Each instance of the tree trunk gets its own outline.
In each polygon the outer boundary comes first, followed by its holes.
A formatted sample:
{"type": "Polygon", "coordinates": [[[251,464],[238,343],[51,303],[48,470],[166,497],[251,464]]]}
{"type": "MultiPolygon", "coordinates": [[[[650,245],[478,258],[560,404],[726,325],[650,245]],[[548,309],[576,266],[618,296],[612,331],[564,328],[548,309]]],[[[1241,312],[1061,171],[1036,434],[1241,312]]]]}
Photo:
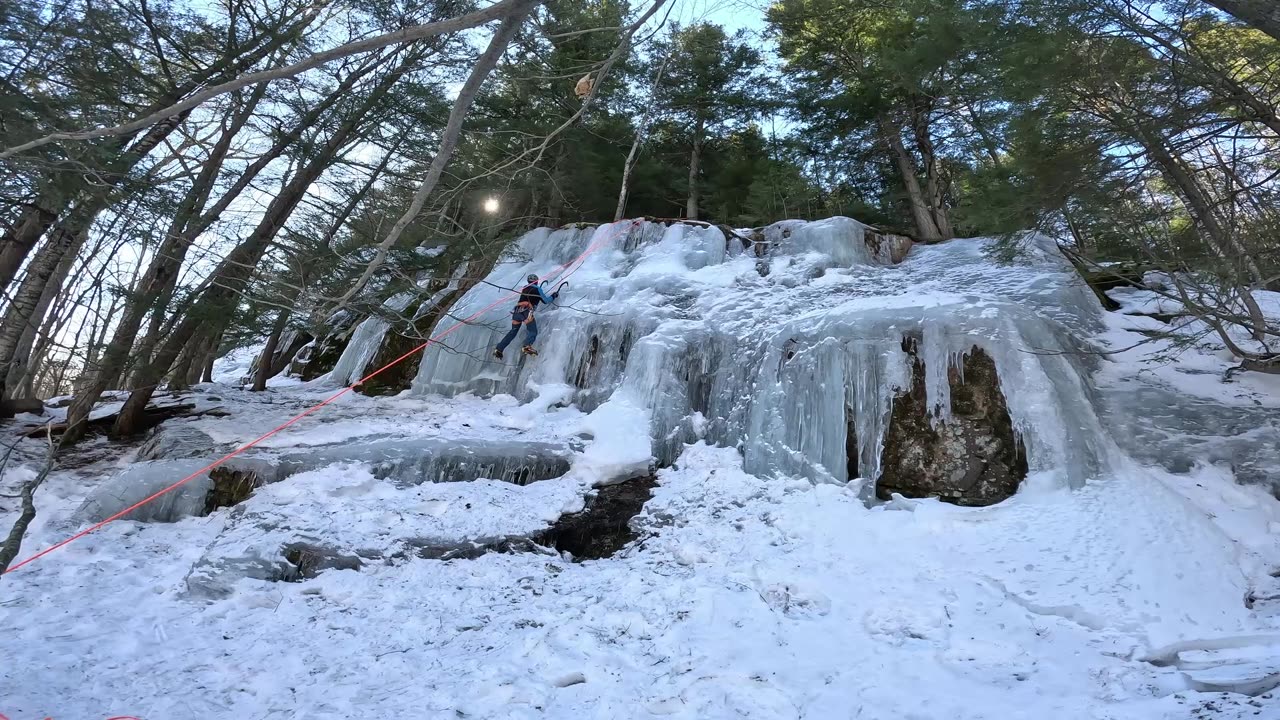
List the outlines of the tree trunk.
{"type": "Polygon", "coordinates": [[[1178,192],[1200,231],[1199,235],[1214,252],[1225,261],[1236,265],[1246,275],[1246,281],[1240,284],[1238,291],[1251,319],[1251,331],[1255,339],[1261,342],[1266,340],[1266,320],[1252,293],[1253,288],[1261,287],[1266,281],[1266,277],[1254,258],[1232,230],[1223,223],[1215,211],[1216,205],[1200,185],[1189,168],[1169,150],[1162,136],[1148,125],[1144,119],[1133,120],[1132,128],[1140,142],[1166,179],[1178,192]]]}
{"type": "MultiPolygon", "coordinates": [[[[81,306],[80,301],[72,301],[66,294],[56,298],[53,306],[38,334],[35,344],[30,354],[25,373],[16,380],[14,397],[42,397],[37,390],[40,379],[46,375],[50,352],[55,343],[55,339],[71,317],[68,311],[68,302],[72,308],[81,306]]],[[[101,282],[99,277],[95,282],[101,282]]]]}
{"type": "Polygon", "coordinates": [[[941,240],[947,240],[955,237],[947,206],[949,184],[931,136],[928,109],[916,108],[912,110],[912,132],[916,141],[916,145],[924,164],[926,187],[925,201],[941,240]]]}
{"type": "Polygon", "coordinates": [[[881,118],[881,135],[893,158],[901,177],[918,237],[921,242],[938,242],[944,238],[926,201],[918,180],[915,163],[902,143],[900,129],[887,118],[881,118]]]}
{"type": "Polygon", "coordinates": [[[275,367],[273,360],[282,335],[292,314],[292,309],[282,309],[279,313],[260,357],[252,388],[253,391],[264,391],[275,367]]]}
{"type": "Polygon", "coordinates": [[[625,159],[617,205],[614,217],[615,222],[622,220],[625,215],[629,192],[630,179],[642,140],[643,130],[637,130],[627,158],[625,159]]]}
{"type": "Polygon", "coordinates": [[[44,326],[47,313],[54,300],[60,293],[66,280],[78,258],[78,252],[67,251],[57,265],[53,274],[45,285],[18,341],[9,370],[4,382],[6,396],[20,397],[22,386],[27,385],[31,375],[33,358],[32,352],[39,333],[44,326]]]}
{"type": "MultiPolygon", "coordinates": [[[[647,133],[648,125],[655,103],[645,104],[645,112],[637,124],[636,131],[627,158],[625,159],[617,206],[614,218],[615,222],[622,220],[625,214],[629,191],[631,174],[638,156],[638,152],[644,141],[647,133]]],[[[655,73],[652,83],[652,92],[656,92],[671,56],[667,54],[655,73]]]]}
{"type": "Polygon", "coordinates": [[[134,377],[134,387],[118,416],[112,432],[119,437],[135,434],[145,408],[160,381],[208,317],[230,317],[242,290],[276,235],[305,196],[309,188],[336,159],[340,151],[356,134],[356,128],[367,124],[364,116],[380,103],[391,88],[410,68],[417,58],[406,58],[371,90],[359,107],[355,107],[306,165],[302,166],[271,201],[254,231],[228,254],[210,275],[203,292],[168,335],[156,354],[134,377]]]}
{"type": "Polygon", "coordinates": [[[689,191],[686,209],[686,217],[690,220],[699,220],[698,210],[699,204],[699,180],[701,156],[703,147],[703,134],[705,130],[704,120],[700,116],[695,124],[691,153],[688,179],[689,191]]]}
{"type": "Polygon", "coordinates": [[[1280,4],[1273,0],[1205,0],[1211,5],[1237,18],[1243,22],[1271,36],[1280,41],[1280,4]]]}
{"type": "Polygon", "coordinates": [[[57,202],[55,197],[41,196],[25,209],[0,243],[0,289],[7,288],[17,274],[20,267],[49,226],[56,220],[61,202],[57,202]],[[51,203],[57,207],[50,208],[51,203]]]}
{"type": "Polygon", "coordinates": [[[209,345],[214,341],[208,340],[199,345],[193,353],[184,378],[184,387],[188,389],[199,382],[200,376],[207,358],[209,345]]]}
{"type": "Polygon", "coordinates": [[[409,207],[378,246],[374,257],[354,284],[336,303],[335,310],[344,307],[368,282],[385,261],[388,252],[399,239],[405,229],[420,213],[428,198],[434,190],[453,154],[461,135],[462,125],[482,85],[499,61],[526,18],[540,0],[516,0],[492,37],[487,49],[477,60],[455,100],[438,148],[425,178],[415,193],[409,207]]]}
{"type": "MultiPolygon", "coordinates": [[[[63,282],[63,290],[55,296],[52,305],[38,334],[36,345],[31,353],[27,371],[19,389],[21,398],[35,396],[34,389],[38,378],[46,374],[43,367],[53,346],[57,344],[55,340],[79,308],[100,307],[104,286],[104,279],[111,269],[105,262],[79,291],[73,297],[72,289],[84,282],[80,278],[68,288],[63,282]]],[[[118,237],[113,248],[105,249],[105,235],[118,235],[114,229],[121,223],[128,222],[131,216],[127,208],[124,212],[116,213],[116,222],[96,235],[97,242],[86,257],[100,257],[102,253],[117,254],[129,243],[128,237],[118,237]]],[[[103,317],[115,318],[119,296],[113,292],[113,298],[103,317]]],[[[140,269],[136,265],[126,286],[134,287],[140,269]]],[[[78,340],[69,346],[78,348],[78,340]]]]}
{"type": "Polygon", "coordinates": [[[189,379],[190,371],[200,350],[207,340],[202,334],[191,339],[179,354],[170,371],[168,387],[171,392],[179,392],[187,390],[190,386],[189,379]]]}
{"type": "Polygon", "coordinates": [[[212,383],[213,379],[212,375],[215,362],[218,356],[218,348],[221,342],[221,336],[214,341],[211,347],[211,351],[206,355],[205,362],[201,373],[200,382],[207,383],[212,383]]]}
{"type": "MultiPolygon", "coordinates": [[[[43,317],[37,315],[46,290],[57,278],[59,268],[67,255],[74,256],[87,237],[89,220],[84,213],[75,212],[67,220],[68,224],[58,226],[32,262],[22,282],[12,297],[0,325],[0,380],[7,380],[14,363],[20,362],[18,352],[21,339],[25,333],[41,324],[43,317]]],[[[0,396],[7,397],[9,392],[6,386],[0,396]]]]}
{"type": "Polygon", "coordinates": [[[1066,223],[1075,245],[1076,252],[1080,255],[1086,258],[1090,256],[1090,243],[1083,231],[1075,221],[1072,215],[1070,208],[1064,205],[1062,209],[1063,218],[1066,223]]]}
{"type": "Polygon", "coordinates": [[[1142,120],[1135,120],[1132,126],[1139,140],[1166,179],[1176,188],[1194,219],[1204,232],[1209,245],[1225,258],[1235,258],[1242,262],[1253,282],[1260,283],[1265,281],[1264,275],[1247,248],[1240,244],[1238,239],[1222,222],[1215,210],[1215,203],[1206,194],[1188,167],[1169,150],[1163,138],[1142,120]]]}
{"type": "Polygon", "coordinates": [[[205,368],[210,362],[210,357],[216,354],[216,349],[222,334],[221,328],[218,332],[209,334],[199,346],[193,355],[191,364],[187,376],[187,386],[189,387],[198,383],[205,368]]]}

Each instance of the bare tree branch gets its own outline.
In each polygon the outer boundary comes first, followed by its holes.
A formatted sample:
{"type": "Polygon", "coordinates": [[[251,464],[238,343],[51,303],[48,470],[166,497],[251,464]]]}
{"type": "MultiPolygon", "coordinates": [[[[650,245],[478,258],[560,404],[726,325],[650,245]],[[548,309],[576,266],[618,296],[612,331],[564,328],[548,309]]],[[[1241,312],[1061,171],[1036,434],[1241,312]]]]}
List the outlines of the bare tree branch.
{"type": "Polygon", "coordinates": [[[183,100],[137,120],[122,125],[85,131],[55,133],[0,151],[0,160],[59,140],[84,140],[128,134],[188,111],[213,98],[253,84],[292,77],[337,59],[386,47],[471,28],[508,15],[519,5],[527,4],[530,0],[501,0],[488,7],[462,16],[441,21],[411,26],[363,40],[347,43],[323,52],[313,54],[299,62],[283,67],[246,74],[229,81],[198,92],[183,100]]]}
{"type": "Polygon", "coordinates": [[[364,287],[385,260],[388,251],[399,239],[407,227],[418,215],[438,183],[453,154],[461,134],[462,125],[482,85],[498,62],[518,30],[539,0],[515,0],[502,24],[494,34],[486,50],[475,63],[452,108],[437,152],[424,179],[415,193],[409,207],[378,246],[375,255],[360,277],[340,299],[335,310],[342,308],[364,287]]]}
{"type": "Polygon", "coordinates": [[[48,450],[44,466],[36,477],[24,483],[21,491],[22,509],[20,514],[11,529],[4,543],[0,548],[0,575],[6,572],[20,551],[22,542],[29,526],[36,516],[36,508],[34,504],[34,495],[54,467],[54,461],[59,446],[54,444],[52,437],[52,423],[46,426],[48,450]]]}

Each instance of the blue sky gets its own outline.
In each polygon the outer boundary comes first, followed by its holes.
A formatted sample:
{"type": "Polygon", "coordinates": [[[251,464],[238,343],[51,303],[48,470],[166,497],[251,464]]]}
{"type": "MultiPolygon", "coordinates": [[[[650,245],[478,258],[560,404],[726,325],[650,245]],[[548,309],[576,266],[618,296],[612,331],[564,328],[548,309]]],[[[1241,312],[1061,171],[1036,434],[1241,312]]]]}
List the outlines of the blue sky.
{"type": "MultiPolygon", "coordinates": [[[[675,0],[670,18],[684,25],[704,21],[722,25],[730,32],[745,30],[754,36],[764,54],[766,63],[776,69],[780,61],[774,53],[772,42],[761,38],[766,28],[765,11],[772,0],[675,0]]],[[[785,134],[793,129],[792,123],[781,112],[774,116],[763,119],[764,124],[781,134],[785,134]]]]}
{"type": "Polygon", "coordinates": [[[724,26],[731,31],[742,29],[757,33],[762,32],[765,26],[764,12],[769,0],[676,0],[672,15],[672,19],[677,19],[683,24],[689,24],[696,21],[710,21],[724,26]]]}

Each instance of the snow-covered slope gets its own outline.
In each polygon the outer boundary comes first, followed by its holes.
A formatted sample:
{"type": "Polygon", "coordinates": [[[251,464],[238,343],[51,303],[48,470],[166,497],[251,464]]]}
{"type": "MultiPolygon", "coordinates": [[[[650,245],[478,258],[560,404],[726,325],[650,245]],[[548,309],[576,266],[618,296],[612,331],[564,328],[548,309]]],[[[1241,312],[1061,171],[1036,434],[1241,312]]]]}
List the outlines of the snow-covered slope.
{"type": "MultiPolygon", "coordinates": [[[[232,466],[275,482],[199,518],[202,497],[173,510],[174,523],[120,521],[0,580],[0,712],[10,717],[309,718],[1104,718],[1280,717],[1270,689],[1280,678],[1280,604],[1280,505],[1263,485],[1240,485],[1226,466],[1195,463],[1211,417],[1265,418],[1280,402],[1262,385],[1228,403],[1192,396],[1128,352],[1113,359],[1095,350],[1128,345],[1134,328],[1106,313],[1046,238],[1028,238],[1027,257],[1012,267],[990,262],[981,239],[917,248],[899,265],[851,219],[774,225],[752,246],[712,228],[644,223],[533,232],[448,314],[461,319],[492,303],[529,272],[544,273],[597,246],[573,271],[559,308],[539,309],[541,357],[495,363],[487,354],[508,325],[505,303],[427,352],[413,389],[390,399],[350,395],[274,437],[232,466]],[[872,501],[891,404],[911,373],[903,338],[918,337],[930,405],[945,419],[950,406],[947,368],[976,346],[992,358],[1030,469],[1020,493],[990,508],[960,508],[930,500],[872,501]],[[582,510],[592,487],[647,473],[655,462],[657,487],[632,524],[638,539],[611,557],[577,563],[530,543],[560,517],[582,510]]],[[[171,422],[136,456],[58,471],[42,494],[28,549],[55,542],[176,466],[199,462],[266,432],[326,395],[322,382],[256,394],[214,384],[201,391],[221,398],[230,415],[171,422]]],[[[1263,421],[1237,441],[1267,448],[1278,432],[1263,421]]],[[[358,373],[373,351],[363,342],[342,372],[358,373]]],[[[5,487],[31,470],[6,470],[5,487]]]]}

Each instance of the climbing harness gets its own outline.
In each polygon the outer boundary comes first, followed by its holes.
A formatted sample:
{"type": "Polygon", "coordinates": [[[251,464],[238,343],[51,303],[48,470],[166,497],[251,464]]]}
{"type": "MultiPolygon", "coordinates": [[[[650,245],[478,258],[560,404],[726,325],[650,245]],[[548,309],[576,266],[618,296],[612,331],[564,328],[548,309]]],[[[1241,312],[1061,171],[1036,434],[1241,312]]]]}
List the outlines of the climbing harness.
{"type": "Polygon", "coordinates": [[[534,309],[532,303],[525,301],[520,301],[516,306],[513,312],[512,326],[516,326],[526,324],[534,319],[534,309]]]}
{"type": "MultiPolygon", "coordinates": [[[[263,435],[238,447],[204,467],[102,520],[10,566],[3,574],[12,573],[77,540],[90,534],[186,484],[290,427],[304,418],[331,404],[360,385],[378,376],[463,326],[507,301],[510,297],[502,297],[458,322],[369,374],[348,385],[319,403],[306,409],[263,435]]],[[[587,247],[579,256],[553,269],[548,280],[564,280],[581,268],[586,258],[610,242],[637,226],[642,220],[633,219],[605,237],[587,247]]]]}

